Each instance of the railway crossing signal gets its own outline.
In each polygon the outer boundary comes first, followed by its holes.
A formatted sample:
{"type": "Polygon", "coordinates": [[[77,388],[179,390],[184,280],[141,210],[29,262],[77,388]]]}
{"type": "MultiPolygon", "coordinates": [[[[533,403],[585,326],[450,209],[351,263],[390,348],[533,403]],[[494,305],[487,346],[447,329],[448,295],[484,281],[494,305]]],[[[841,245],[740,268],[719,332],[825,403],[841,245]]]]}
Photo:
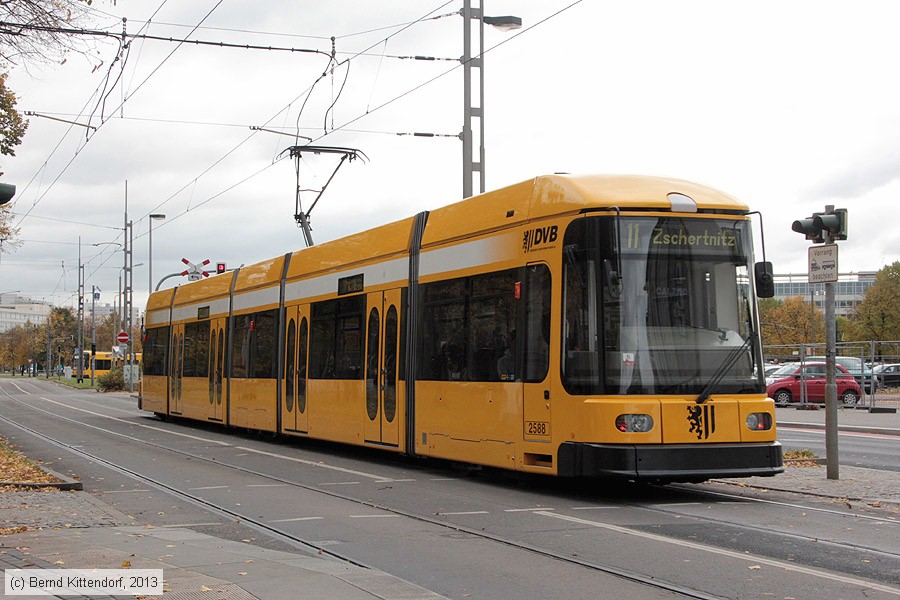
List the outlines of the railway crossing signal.
{"type": "Polygon", "coordinates": [[[226,272],[227,271],[227,267],[225,262],[217,262],[216,265],[216,274],[222,274],[226,272]]]}
{"type": "Polygon", "coordinates": [[[202,269],[209,264],[211,260],[207,259],[198,264],[192,263],[185,258],[181,258],[182,262],[190,267],[181,273],[182,276],[188,276],[189,281],[197,281],[204,277],[208,277],[210,274],[202,269]]]}

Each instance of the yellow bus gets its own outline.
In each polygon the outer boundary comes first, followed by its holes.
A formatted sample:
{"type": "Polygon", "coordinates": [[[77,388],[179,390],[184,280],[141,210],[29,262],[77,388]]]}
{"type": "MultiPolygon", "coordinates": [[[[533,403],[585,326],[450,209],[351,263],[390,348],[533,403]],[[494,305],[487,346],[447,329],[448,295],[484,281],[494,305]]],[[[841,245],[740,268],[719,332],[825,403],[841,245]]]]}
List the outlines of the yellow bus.
{"type": "Polygon", "coordinates": [[[776,439],[773,401],[766,397],[756,298],[774,294],[770,263],[754,263],[749,207],[731,196],[691,182],[650,176],[542,176],[338,240],[286,254],[224,274],[151,294],[147,307],[140,409],[179,417],[533,473],[659,481],[696,481],[723,476],[774,475],[783,471],[781,446],[776,439]]]}

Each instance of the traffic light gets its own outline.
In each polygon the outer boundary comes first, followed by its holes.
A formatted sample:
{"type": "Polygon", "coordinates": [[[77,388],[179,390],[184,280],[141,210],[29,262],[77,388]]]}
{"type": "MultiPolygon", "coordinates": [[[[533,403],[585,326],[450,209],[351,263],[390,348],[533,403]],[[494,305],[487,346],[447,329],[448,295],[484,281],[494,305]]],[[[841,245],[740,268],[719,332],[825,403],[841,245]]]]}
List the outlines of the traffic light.
{"type": "Polygon", "coordinates": [[[792,225],[792,230],[805,235],[806,239],[811,241],[814,243],[824,243],[823,228],[816,225],[816,219],[824,213],[813,213],[813,216],[808,218],[795,220],[792,225]]]}
{"type": "Polygon", "coordinates": [[[814,225],[821,230],[827,230],[831,235],[834,240],[847,240],[848,215],[847,210],[838,208],[819,215],[814,218],[814,225]]]}
{"type": "Polygon", "coordinates": [[[227,269],[226,264],[225,262],[217,262],[216,267],[216,274],[221,274],[225,273],[227,269]]]}
{"type": "Polygon", "coordinates": [[[825,233],[827,232],[832,241],[847,239],[848,210],[841,208],[835,209],[831,206],[827,206],[825,212],[815,212],[811,217],[793,221],[792,230],[803,234],[814,243],[825,243],[825,233]]]}
{"type": "Polygon", "coordinates": [[[0,206],[4,205],[12,200],[16,192],[16,186],[12,184],[0,183],[0,206]]]}

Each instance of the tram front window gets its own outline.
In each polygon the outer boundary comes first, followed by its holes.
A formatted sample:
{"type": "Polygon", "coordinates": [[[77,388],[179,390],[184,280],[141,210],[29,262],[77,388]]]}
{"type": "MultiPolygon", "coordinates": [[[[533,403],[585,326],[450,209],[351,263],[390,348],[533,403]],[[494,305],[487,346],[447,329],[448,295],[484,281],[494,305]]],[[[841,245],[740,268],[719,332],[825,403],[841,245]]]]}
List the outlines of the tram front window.
{"type": "Polygon", "coordinates": [[[737,353],[732,365],[720,378],[712,393],[760,392],[765,389],[756,368],[761,358],[758,339],[748,342],[757,329],[752,288],[751,240],[747,222],[702,218],[650,217],[588,217],[572,222],[564,237],[564,302],[562,370],[566,389],[573,394],[698,394],[737,353]]]}

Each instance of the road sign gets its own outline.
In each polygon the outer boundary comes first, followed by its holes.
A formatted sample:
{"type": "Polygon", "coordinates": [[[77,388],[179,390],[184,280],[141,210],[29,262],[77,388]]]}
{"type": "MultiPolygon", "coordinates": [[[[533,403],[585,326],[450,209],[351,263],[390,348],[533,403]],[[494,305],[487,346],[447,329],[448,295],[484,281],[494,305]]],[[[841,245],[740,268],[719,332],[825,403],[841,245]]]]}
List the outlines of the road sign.
{"type": "Polygon", "coordinates": [[[817,283],[838,282],[838,248],[837,244],[827,244],[820,246],[810,246],[808,249],[808,283],[817,283]]]}
{"type": "Polygon", "coordinates": [[[128,333],[124,331],[121,331],[117,334],[116,339],[119,344],[128,344],[130,338],[128,333]]]}

